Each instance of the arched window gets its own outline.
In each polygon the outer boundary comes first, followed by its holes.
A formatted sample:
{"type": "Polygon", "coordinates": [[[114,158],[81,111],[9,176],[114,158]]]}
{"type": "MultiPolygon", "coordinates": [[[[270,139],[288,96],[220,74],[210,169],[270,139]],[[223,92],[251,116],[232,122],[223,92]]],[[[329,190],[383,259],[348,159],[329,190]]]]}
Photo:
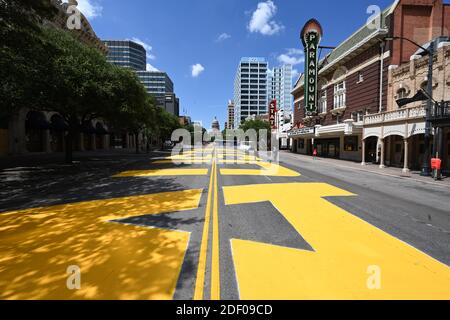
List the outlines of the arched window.
{"type": "Polygon", "coordinates": [[[408,93],[406,89],[404,88],[400,88],[397,92],[397,99],[401,99],[406,98],[408,97],[408,93]]]}
{"type": "Polygon", "coordinates": [[[319,110],[318,110],[320,114],[327,113],[327,90],[325,89],[319,93],[319,110]]]}

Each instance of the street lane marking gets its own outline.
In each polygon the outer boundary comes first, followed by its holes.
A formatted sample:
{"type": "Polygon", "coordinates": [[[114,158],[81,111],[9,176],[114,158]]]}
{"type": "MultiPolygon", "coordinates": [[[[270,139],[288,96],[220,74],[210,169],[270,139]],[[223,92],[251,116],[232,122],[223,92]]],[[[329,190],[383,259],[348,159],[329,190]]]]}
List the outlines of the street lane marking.
{"type": "Polygon", "coordinates": [[[209,229],[211,217],[211,207],[212,195],[214,191],[213,187],[215,172],[214,161],[211,169],[211,173],[208,192],[206,208],[205,213],[205,218],[202,237],[197,273],[195,287],[194,296],[194,300],[203,300],[204,294],[205,277],[206,269],[208,247],[209,229]]]}
{"type": "Polygon", "coordinates": [[[213,218],[213,230],[212,253],[211,281],[211,300],[220,300],[220,260],[219,253],[220,255],[219,227],[218,204],[218,197],[217,164],[215,159],[213,163],[214,169],[214,185],[213,218]]]}
{"type": "Polygon", "coordinates": [[[255,164],[261,167],[263,169],[221,169],[220,171],[221,175],[228,176],[239,176],[237,175],[246,176],[262,176],[285,177],[297,177],[301,176],[299,173],[289,169],[277,164],[264,162],[260,161],[255,162],[250,164],[255,164]]]}
{"type": "Polygon", "coordinates": [[[203,189],[126,197],[104,200],[98,200],[2,213],[0,217],[0,289],[0,299],[14,300],[19,299],[55,299],[59,300],[78,299],[135,300],[158,299],[172,299],[188,245],[190,234],[185,232],[122,224],[116,220],[138,216],[170,213],[198,209],[203,189]],[[81,268],[81,289],[73,291],[66,289],[67,269],[71,264],[81,268]]]}
{"type": "Polygon", "coordinates": [[[212,159],[208,160],[202,159],[204,160],[198,160],[186,159],[184,160],[160,160],[152,162],[152,164],[210,164],[212,161],[212,159]]]}
{"type": "Polygon", "coordinates": [[[158,169],[156,170],[137,170],[127,171],[114,175],[113,178],[134,177],[147,177],[170,176],[202,176],[208,174],[208,169],[158,169]]]}
{"type": "Polygon", "coordinates": [[[288,183],[282,184],[237,186],[223,188],[226,205],[232,205],[269,202],[280,212],[306,241],[314,248],[315,252],[305,251],[249,241],[233,239],[232,244],[234,262],[241,298],[247,300],[284,299],[292,300],[315,299],[375,300],[394,299],[438,299],[446,300],[450,299],[450,268],[411,246],[403,242],[329,202],[323,197],[352,196],[351,193],[324,183],[288,183]],[[367,285],[368,277],[367,271],[370,266],[378,266],[381,271],[381,289],[372,291],[367,285]]]}

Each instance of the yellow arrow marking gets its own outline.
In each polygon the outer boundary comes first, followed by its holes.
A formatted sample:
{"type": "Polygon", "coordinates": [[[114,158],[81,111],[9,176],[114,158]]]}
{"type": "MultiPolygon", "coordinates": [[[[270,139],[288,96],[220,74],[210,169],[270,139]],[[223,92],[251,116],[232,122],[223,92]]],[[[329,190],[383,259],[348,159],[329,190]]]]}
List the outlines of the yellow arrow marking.
{"type": "Polygon", "coordinates": [[[288,177],[299,177],[300,175],[299,173],[279,165],[260,161],[257,161],[253,163],[263,168],[261,169],[221,169],[220,171],[221,175],[230,176],[234,175],[253,176],[265,176],[288,177]]]}
{"type": "Polygon", "coordinates": [[[189,233],[113,223],[107,221],[135,216],[192,210],[198,208],[202,189],[151,195],[136,196],[105,200],[99,200],[18,211],[0,214],[0,299],[172,299],[190,237],[189,233]],[[66,271],[71,264],[81,268],[81,290],[71,291],[66,287],[67,276],[66,271]]]}
{"type": "Polygon", "coordinates": [[[450,299],[450,268],[407,244],[395,238],[327,201],[322,197],[343,196],[352,196],[348,192],[326,184],[316,183],[294,183],[290,184],[259,185],[223,187],[226,205],[263,202],[270,201],[296,230],[300,234],[310,243],[316,252],[305,251],[240,240],[232,240],[232,249],[240,292],[242,299],[436,299],[450,299]],[[370,276],[367,272],[372,265],[381,269],[381,288],[374,289],[367,285],[370,276]]]}
{"type": "Polygon", "coordinates": [[[114,178],[133,177],[146,177],[169,176],[185,176],[204,175],[208,175],[208,169],[161,169],[157,170],[140,170],[126,171],[113,176],[114,178]]]}

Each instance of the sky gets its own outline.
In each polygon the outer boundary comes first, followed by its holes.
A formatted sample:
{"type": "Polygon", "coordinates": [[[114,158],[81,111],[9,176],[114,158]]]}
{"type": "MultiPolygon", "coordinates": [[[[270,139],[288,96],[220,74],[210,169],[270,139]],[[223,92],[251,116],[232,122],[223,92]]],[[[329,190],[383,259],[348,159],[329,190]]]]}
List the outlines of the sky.
{"type": "Polygon", "coordinates": [[[383,9],[389,6],[394,0],[317,0],[311,1],[297,0],[130,0],[78,0],[80,10],[86,15],[98,37],[102,39],[114,40],[131,39],[143,44],[147,50],[148,70],[157,69],[168,73],[174,84],[176,94],[180,99],[180,113],[190,115],[193,121],[202,121],[204,127],[209,128],[216,115],[223,129],[226,118],[228,100],[232,99],[235,74],[241,57],[266,57],[271,68],[287,63],[293,64],[296,71],[301,73],[304,68],[303,48],[300,39],[300,31],[307,20],[314,18],[320,21],[324,30],[324,36],[321,44],[327,46],[335,46],[350,36],[366,22],[372,13],[367,13],[369,6],[376,5],[383,9]]]}

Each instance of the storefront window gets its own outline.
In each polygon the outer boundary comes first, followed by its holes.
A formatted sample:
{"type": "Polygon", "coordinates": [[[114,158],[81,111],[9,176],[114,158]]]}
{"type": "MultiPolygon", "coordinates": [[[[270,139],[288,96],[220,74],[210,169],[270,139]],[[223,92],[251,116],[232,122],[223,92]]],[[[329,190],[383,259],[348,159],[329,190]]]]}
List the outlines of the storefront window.
{"type": "Polygon", "coordinates": [[[305,143],[304,139],[299,139],[298,142],[298,148],[300,149],[304,149],[305,145],[305,143]]]}
{"type": "Polygon", "coordinates": [[[345,151],[354,152],[358,151],[358,137],[356,136],[352,136],[350,137],[345,137],[344,140],[344,149],[345,151]]]}

